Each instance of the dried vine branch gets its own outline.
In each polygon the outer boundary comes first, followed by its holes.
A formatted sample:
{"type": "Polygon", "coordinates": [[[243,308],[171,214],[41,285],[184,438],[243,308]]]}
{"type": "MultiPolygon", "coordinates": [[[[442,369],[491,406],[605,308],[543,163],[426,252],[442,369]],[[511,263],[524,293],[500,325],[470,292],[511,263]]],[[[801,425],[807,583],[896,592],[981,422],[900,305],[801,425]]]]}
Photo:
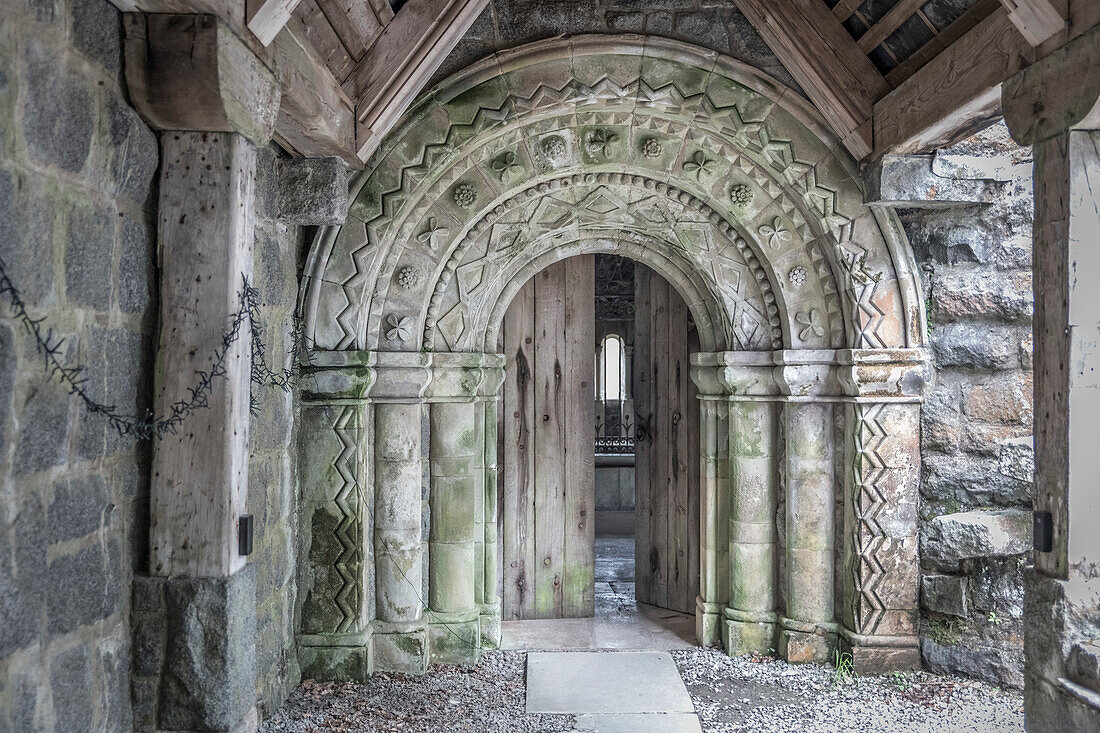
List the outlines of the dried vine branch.
{"type": "MultiPolygon", "coordinates": [[[[177,433],[182,422],[197,410],[208,408],[214,380],[227,377],[226,362],[230,348],[240,337],[243,324],[247,317],[252,338],[250,379],[253,384],[270,386],[289,391],[296,376],[294,369],[285,369],[277,374],[267,366],[262,330],[258,317],[258,292],[242,274],[243,286],[239,296],[239,307],[230,317],[229,327],[222,333],[220,346],[215,348],[209,369],[195,371],[196,381],[188,390],[188,397],[171,404],[166,414],[154,415],[149,411],[143,416],[124,414],[115,406],[96,401],[87,391],[88,380],[83,366],[67,366],[62,360],[62,349],[67,340],[45,324],[45,319],[30,316],[20,292],[8,273],[5,263],[0,257],[0,295],[6,296],[16,319],[34,342],[37,353],[43,358],[48,380],[56,380],[81,401],[88,412],[102,416],[119,435],[132,436],[140,440],[177,433]]],[[[250,395],[251,409],[255,412],[258,406],[254,395],[250,395]]],[[[296,339],[292,352],[298,347],[296,339]]]]}

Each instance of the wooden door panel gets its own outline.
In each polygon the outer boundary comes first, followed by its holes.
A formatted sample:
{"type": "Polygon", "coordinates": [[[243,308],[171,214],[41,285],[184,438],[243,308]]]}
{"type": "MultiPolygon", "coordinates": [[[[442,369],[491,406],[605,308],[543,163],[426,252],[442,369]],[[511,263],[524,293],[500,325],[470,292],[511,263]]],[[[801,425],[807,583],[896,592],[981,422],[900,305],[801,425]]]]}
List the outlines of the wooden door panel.
{"type": "Polygon", "coordinates": [[[690,379],[689,353],[697,346],[697,335],[689,327],[689,311],[681,296],[662,277],[636,264],[634,372],[633,385],[637,431],[635,451],[636,529],[636,598],[640,602],[693,614],[699,585],[698,531],[699,515],[699,414],[695,391],[690,379]]]}
{"type": "Polygon", "coordinates": [[[504,327],[504,347],[507,358],[503,408],[504,514],[503,561],[504,617],[508,619],[582,617],[594,614],[594,546],[592,509],[594,505],[594,425],[591,400],[594,356],[594,256],[584,256],[567,259],[540,272],[520,290],[507,312],[504,327]]]}

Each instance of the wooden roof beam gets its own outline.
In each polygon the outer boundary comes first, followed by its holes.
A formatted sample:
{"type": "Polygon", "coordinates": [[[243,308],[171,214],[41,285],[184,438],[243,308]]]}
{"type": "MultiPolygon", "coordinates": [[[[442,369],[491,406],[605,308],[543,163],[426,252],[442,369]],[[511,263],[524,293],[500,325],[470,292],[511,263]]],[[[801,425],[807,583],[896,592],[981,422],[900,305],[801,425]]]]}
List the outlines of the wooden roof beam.
{"type": "Polygon", "coordinates": [[[1032,46],[1038,46],[1066,28],[1069,12],[1068,0],[1001,0],[1012,22],[1032,46]]]}
{"type": "Polygon", "coordinates": [[[365,53],[344,85],[344,89],[356,102],[356,136],[358,157],[364,161],[376,150],[385,134],[391,129],[445,58],[488,4],[488,0],[410,0],[394,17],[369,50],[365,53]]]}
{"type": "Polygon", "coordinates": [[[874,103],[890,90],[889,85],[822,0],[735,0],[735,4],[750,21],[815,104],[844,145],[857,158],[863,158],[872,151],[872,116],[874,103]]]}
{"type": "Polygon", "coordinates": [[[876,157],[888,153],[917,153],[951,143],[998,115],[1000,110],[1000,86],[1003,81],[1036,60],[1036,51],[1020,34],[1002,7],[998,9],[925,65],[890,93],[874,104],[874,148],[876,157]]]}
{"type": "Polygon", "coordinates": [[[246,11],[247,27],[264,46],[269,46],[288,21],[300,0],[246,0],[246,11]]]}

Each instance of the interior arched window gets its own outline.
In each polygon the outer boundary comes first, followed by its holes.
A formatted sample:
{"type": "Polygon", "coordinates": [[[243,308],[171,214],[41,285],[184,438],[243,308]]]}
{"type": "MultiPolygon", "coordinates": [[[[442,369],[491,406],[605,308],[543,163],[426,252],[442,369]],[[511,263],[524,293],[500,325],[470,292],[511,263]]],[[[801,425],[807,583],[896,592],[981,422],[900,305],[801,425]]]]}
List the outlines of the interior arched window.
{"type": "Polygon", "coordinates": [[[601,351],[601,373],[602,401],[622,401],[625,397],[625,352],[621,337],[615,334],[608,334],[603,341],[601,351]]]}

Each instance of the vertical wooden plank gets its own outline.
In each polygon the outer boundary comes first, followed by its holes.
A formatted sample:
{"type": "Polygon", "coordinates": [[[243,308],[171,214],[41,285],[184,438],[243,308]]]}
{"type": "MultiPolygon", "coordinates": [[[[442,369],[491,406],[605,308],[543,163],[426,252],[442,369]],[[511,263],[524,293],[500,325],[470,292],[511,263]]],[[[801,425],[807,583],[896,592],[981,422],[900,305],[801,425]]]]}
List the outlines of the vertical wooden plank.
{"type": "Polygon", "coordinates": [[[594,476],[594,424],[591,399],[595,348],[595,259],[594,255],[583,255],[565,260],[565,329],[564,333],[565,453],[565,536],[563,611],[564,617],[587,617],[594,615],[594,515],[595,499],[594,476]]]}
{"type": "Polygon", "coordinates": [[[536,434],[534,443],[535,505],[535,551],[537,563],[535,589],[535,613],[537,618],[560,618],[563,612],[562,595],[564,560],[564,534],[562,530],[565,519],[564,467],[565,437],[563,373],[565,264],[557,263],[535,275],[535,354],[534,369],[536,434]]]}
{"type": "Polygon", "coordinates": [[[652,324],[652,305],[650,289],[652,274],[649,269],[640,264],[635,264],[635,328],[634,361],[632,391],[634,399],[636,439],[635,451],[635,596],[637,601],[649,604],[653,603],[651,578],[649,573],[650,515],[650,498],[652,479],[650,472],[650,455],[654,448],[651,434],[653,418],[652,402],[653,398],[650,365],[652,358],[651,340],[652,324]]]}
{"type": "MultiPolygon", "coordinates": [[[[686,379],[687,393],[687,407],[684,418],[686,422],[688,441],[687,447],[688,473],[688,509],[687,513],[688,529],[688,572],[689,576],[688,593],[689,608],[684,612],[695,613],[695,600],[700,594],[701,554],[701,488],[702,484],[701,465],[701,413],[697,389],[690,377],[690,370],[686,379]]],[[[686,368],[690,369],[690,355],[700,351],[699,335],[697,328],[692,328],[688,335],[686,368]]]]}
{"type": "Polygon", "coordinates": [[[649,556],[649,569],[652,585],[652,604],[662,607],[668,607],[668,570],[670,566],[668,540],[668,500],[670,469],[668,443],[671,433],[671,413],[665,370],[669,362],[669,318],[668,307],[669,285],[662,277],[652,276],[650,285],[653,319],[651,340],[652,356],[647,366],[650,371],[654,391],[653,408],[654,419],[653,446],[649,456],[651,533],[649,556]]]}
{"type": "Polygon", "coordinates": [[[504,512],[502,545],[504,554],[503,591],[503,618],[520,619],[531,617],[534,606],[535,573],[534,540],[534,473],[533,469],[534,409],[532,374],[534,359],[534,283],[529,281],[516,295],[505,316],[504,334],[505,352],[507,356],[502,427],[503,440],[504,476],[502,493],[504,512]]]}
{"type": "Polygon", "coordinates": [[[669,420],[668,440],[665,449],[668,453],[667,531],[668,535],[667,556],[668,608],[685,612],[690,608],[687,597],[689,586],[688,557],[688,463],[687,384],[690,380],[687,361],[687,306],[674,287],[668,286],[668,348],[666,354],[667,366],[666,370],[669,420]]]}

